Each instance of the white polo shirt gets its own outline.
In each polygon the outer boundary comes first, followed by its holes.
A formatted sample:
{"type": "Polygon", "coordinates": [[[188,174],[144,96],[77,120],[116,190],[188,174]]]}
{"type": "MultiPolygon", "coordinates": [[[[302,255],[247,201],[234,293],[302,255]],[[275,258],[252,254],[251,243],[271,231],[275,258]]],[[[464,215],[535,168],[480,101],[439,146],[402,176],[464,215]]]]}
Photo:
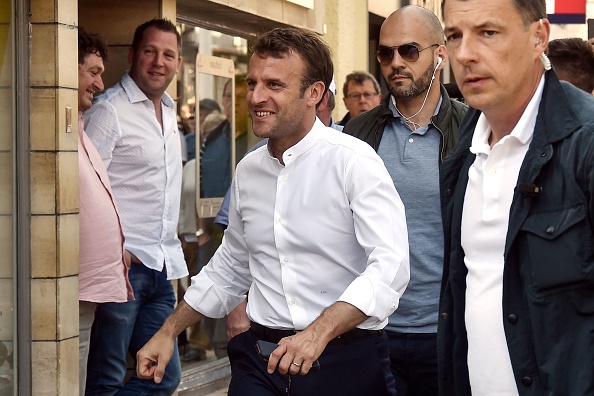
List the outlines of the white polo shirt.
{"type": "Polygon", "coordinates": [[[468,341],[468,363],[470,382],[473,396],[487,395],[507,396],[518,395],[504,330],[502,301],[504,258],[504,249],[508,227],[510,208],[520,168],[533,137],[534,128],[544,85],[544,74],[536,91],[517,124],[509,135],[504,137],[491,148],[488,141],[492,129],[483,113],[478,117],[470,150],[477,157],[469,170],[469,179],[464,201],[461,230],[461,240],[465,255],[465,263],[468,268],[466,294],[465,319],[468,341]]]}

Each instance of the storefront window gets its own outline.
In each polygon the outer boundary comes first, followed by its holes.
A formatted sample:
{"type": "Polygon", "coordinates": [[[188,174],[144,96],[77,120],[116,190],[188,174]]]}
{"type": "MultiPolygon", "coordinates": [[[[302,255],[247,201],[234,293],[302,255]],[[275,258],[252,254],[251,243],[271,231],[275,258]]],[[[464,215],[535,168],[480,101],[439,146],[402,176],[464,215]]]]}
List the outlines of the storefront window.
{"type": "MultiPolygon", "coordinates": [[[[178,28],[182,35],[182,51],[183,65],[178,77],[178,112],[180,131],[185,134],[188,152],[188,167],[196,167],[194,174],[200,175],[201,167],[205,170],[195,184],[184,180],[184,185],[199,185],[201,204],[197,227],[200,235],[197,239],[189,226],[180,232],[187,262],[193,260],[198,263],[188,263],[190,274],[194,275],[207,262],[221,242],[222,229],[212,222],[231,180],[229,168],[236,166],[229,153],[235,152],[237,160],[242,157],[250,143],[254,144],[255,137],[249,130],[248,114],[245,102],[246,86],[244,80],[247,69],[247,40],[218,32],[179,23],[178,28]],[[210,59],[222,68],[217,71],[207,71],[208,67],[201,67],[197,71],[197,63],[202,59],[210,59]],[[231,133],[228,125],[232,125],[235,120],[235,134],[231,133]],[[231,136],[235,136],[235,141],[231,144],[231,136]],[[227,58],[221,62],[216,60],[221,58],[227,58]],[[235,94],[235,101],[230,98],[235,94]]],[[[179,339],[182,366],[185,372],[225,357],[227,340],[225,320],[206,319],[181,335],[179,339]]],[[[188,222],[195,221],[194,214],[188,222]]],[[[184,170],[184,176],[190,174],[184,170]]],[[[189,282],[182,281],[186,286],[189,282]]]]}
{"type": "Polygon", "coordinates": [[[12,7],[12,0],[0,0],[0,396],[16,394],[15,373],[15,333],[14,329],[16,322],[15,314],[14,281],[15,255],[15,238],[14,193],[15,189],[14,144],[14,94],[13,39],[11,23],[12,7]]]}

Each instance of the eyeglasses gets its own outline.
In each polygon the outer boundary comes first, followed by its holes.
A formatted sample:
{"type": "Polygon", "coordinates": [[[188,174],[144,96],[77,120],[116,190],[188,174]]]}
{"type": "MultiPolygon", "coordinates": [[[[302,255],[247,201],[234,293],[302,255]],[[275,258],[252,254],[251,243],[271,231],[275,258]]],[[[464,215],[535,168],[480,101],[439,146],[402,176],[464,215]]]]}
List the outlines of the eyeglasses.
{"type": "Polygon", "coordinates": [[[381,64],[385,66],[391,63],[394,57],[394,51],[396,50],[402,59],[409,62],[416,62],[419,58],[420,52],[432,47],[439,46],[439,44],[434,44],[429,46],[425,48],[419,49],[416,45],[412,44],[403,44],[403,45],[391,47],[380,46],[376,53],[376,58],[381,64]]]}
{"type": "Polygon", "coordinates": [[[377,93],[367,92],[363,92],[365,93],[355,93],[347,95],[347,99],[354,99],[358,101],[362,99],[361,98],[368,100],[378,95],[377,93]]]}

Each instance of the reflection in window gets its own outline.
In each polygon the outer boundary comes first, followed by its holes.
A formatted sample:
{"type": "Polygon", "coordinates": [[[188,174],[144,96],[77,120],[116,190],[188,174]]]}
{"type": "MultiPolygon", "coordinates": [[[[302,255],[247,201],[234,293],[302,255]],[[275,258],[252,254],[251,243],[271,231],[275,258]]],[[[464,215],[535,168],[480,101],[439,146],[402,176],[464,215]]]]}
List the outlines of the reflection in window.
{"type": "MultiPolygon", "coordinates": [[[[232,169],[235,164],[231,162],[231,140],[239,137],[236,132],[229,129],[232,115],[242,124],[243,139],[254,135],[248,131],[248,116],[245,104],[245,90],[238,89],[238,85],[233,85],[230,78],[219,76],[207,76],[203,73],[198,74],[196,68],[197,54],[233,59],[234,70],[227,71],[231,75],[244,75],[236,82],[245,87],[244,79],[248,64],[247,41],[242,38],[184,24],[177,24],[182,37],[182,65],[178,78],[178,118],[180,129],[185,136],[188,149],[188,162],[183,172],[196,176],[187,166],[196,167],[196,153],[200,154],[200,198],[210,201],[209,208],[216,206],[216,200],[223,197],[231,182],[232,169]],[[235,88],[236,104],[241,99],[241,109],[230,107],[233,88],[235,88]],[[198,90],[195,86],[199,80],[198,90]]],[[[201,365],[210,363],[226,355],[226,345],[227,341],[225,320],[206,319],[181,334],[178,342],[180,346],[180,355],[184,372],[194,369],[199,369],[201,365]]],[[[199,236],[195,238],[195,232],[188,232],[190,227],[179,232],[188,234],[189,240],[196,240],[193,247],[184,241],[186,261],[190,261],[188,268],[191,274],[197,272],[210,258],[221,242],[222,230],[213,224],[213,218],[217,210],[209,216],[203,216],[196,222],[196,213],[194,204],[191,217],[199,236]],[[195,256],[189,256],[193,248],[195,256]]],[[[250,144],[250,142],[244,142],[240,149],[250,144]]]]}

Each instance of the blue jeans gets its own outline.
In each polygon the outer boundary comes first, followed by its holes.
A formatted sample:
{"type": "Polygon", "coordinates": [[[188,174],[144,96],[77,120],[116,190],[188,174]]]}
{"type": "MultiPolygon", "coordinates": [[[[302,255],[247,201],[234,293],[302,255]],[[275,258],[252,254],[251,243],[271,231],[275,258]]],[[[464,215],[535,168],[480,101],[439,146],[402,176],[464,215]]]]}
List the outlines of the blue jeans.
{"type": "Polygon", "coordinates": [[[389,340],[390,350],[391,369],[395,380],[397,396],[438,396],[438,391],[437,344],[437,335],[434,333],[399,333],[390,331],[386,331],[389,340]]]}
{"type": "Polygon", "coordinates": [[[161,327],[167,317],[173,312],[176,301],[171,283],[166,279],[166,273],[153,270],[141,264],[131,264],[129,276],[136,300],[123,303],[105,303],[97,305],[96,317],[93,325],[87,371],[86,395],[172,395],[181,381],[181,367],[178,350],[176,343],[173,357],[167,367],[162,382],[158,385],[152,380],[139,379],[134,372],[129,380],[124,383],[127,369],[126,355],[128,351],[135,360],[137,353],[161,327]]]}

